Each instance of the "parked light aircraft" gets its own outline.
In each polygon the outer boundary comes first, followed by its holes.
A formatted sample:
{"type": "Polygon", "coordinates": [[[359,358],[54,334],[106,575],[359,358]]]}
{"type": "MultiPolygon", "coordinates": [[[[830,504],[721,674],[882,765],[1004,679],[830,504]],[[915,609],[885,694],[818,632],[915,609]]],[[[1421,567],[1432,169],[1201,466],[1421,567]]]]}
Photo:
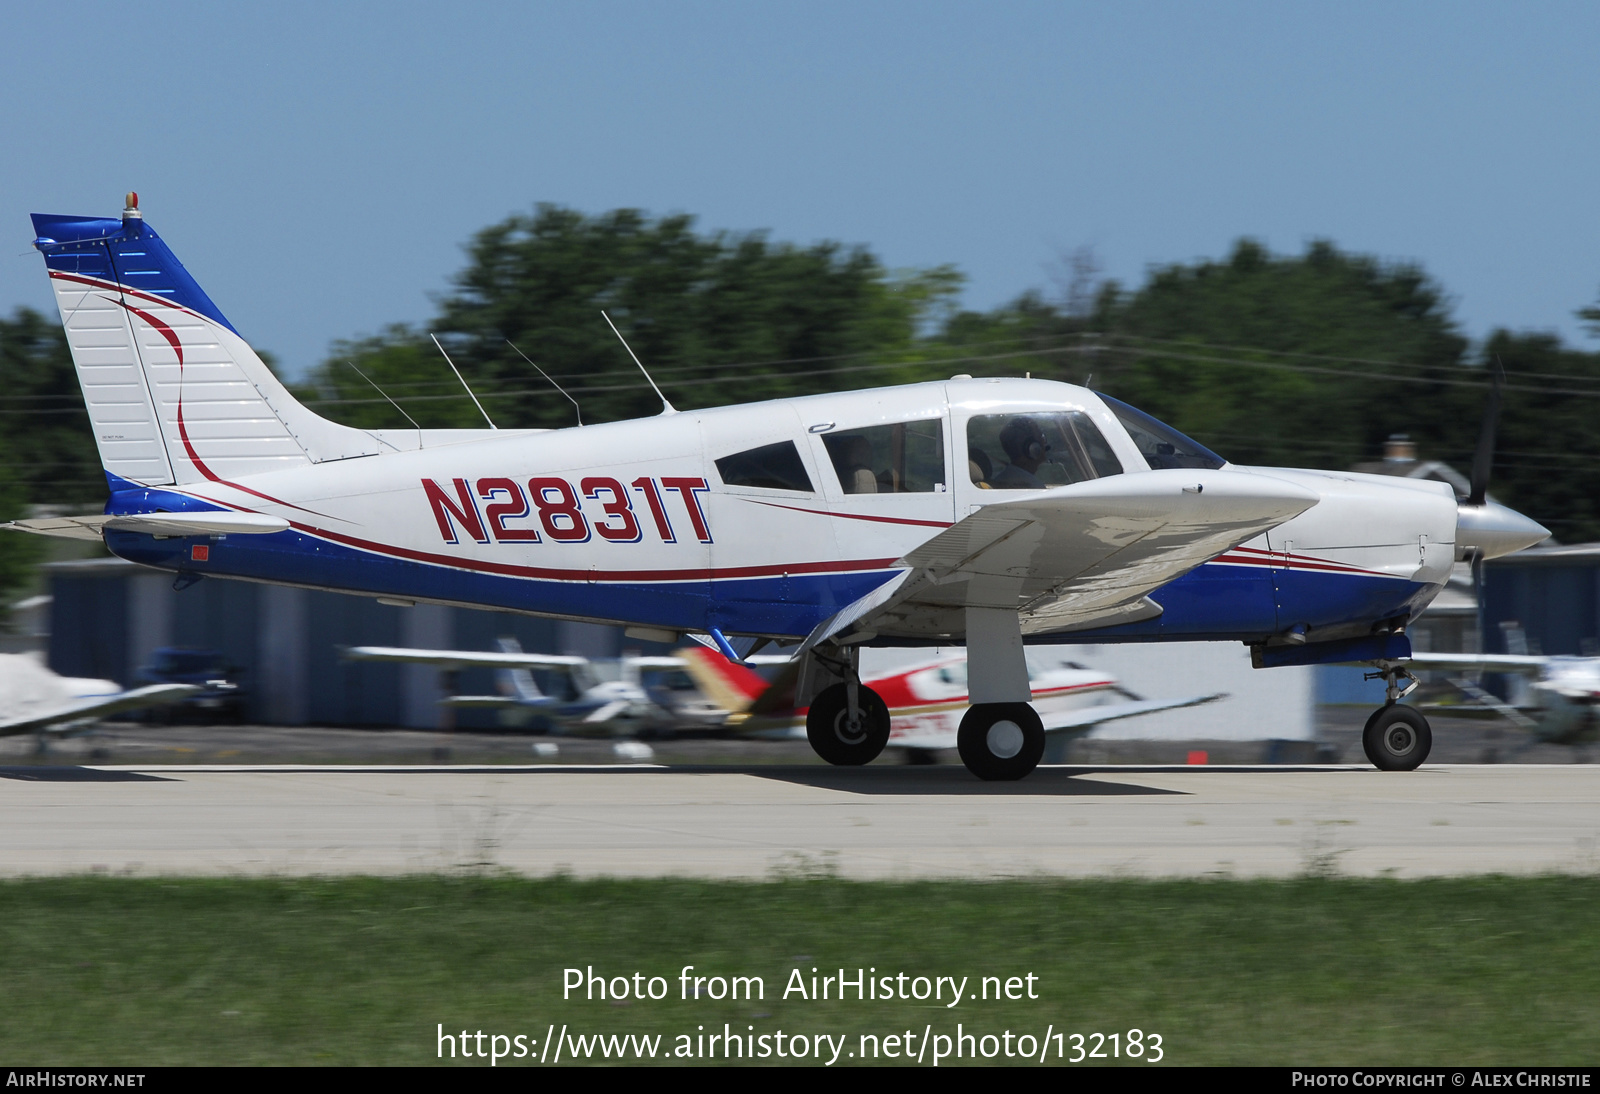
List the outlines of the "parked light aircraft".
{"type": "MultiPolygon", "coordinates": [[[[1438,670],[1451,674],[1451,679],[1482,712],[1499,714],[1530,735],[1531,741],[1567,745],[1584,745],[1600,740],[1600,657],[1567,655],[1422,653],[1414,656],[1408,665],[1415,670],[1438,670]],[[1518,679],[1507,702],[1480,688],[1477,678],[1480,673],[1507,674],[1518,679]]],[[[1462,715],[1472,708],[1451,707],[1448,712],[1462,715]]]]}
{"type": "MultiPolygon", "coordinates": [[[[961,653],[936,657],[865,679],[862,683],[883,698],[892,720],[887,747],[903,748],[914,762],[927,759],[938,750],[958,748],[959,726],[969,707],[966,655],[961,653]]],[[[1120,687],[1114,676],[1069,662],[1030,675],[1031,704],[1039,714],[1047,737],[1082,736],[1101,724],[1162,710],[1199,705],[1227,698],[1223,693],[1177,699],[1143,701],[1120,687]]],[[[754,672],[701,650],[683,650],[682,655],[696,667],[696,679],[728,712],[727,723],[742,732],[775,739],[805,734],[807,710],[793,705],[794,674],[785,672],[770,684],[754,672]]]]}
{"type": "Polygon", "coordinates": [[[727,712],[704,701],[695,689],[648,689],[641,676],[647,670],[682,672],[688,666],[675,656],[624,656],[618,660],[620,679],[600,679],[594,662],[585,657],[524,652],[515,639],[500,639],[501,651],[440,650],[367,646],[346,648],[342,653],[346,660],[429,664],[447,672],[469,667],[495,668],[499,694],[487,695],[445,695],[440,703],[455,708],[520,708],[543,713],[565,731],[633,735],[645,732],[721,724],[727,712]],[[569,675],[576,696],[569,699],[544,694],[532,676],[533,669],[553,669],[569,675]]]}
{"type": "Polygon", "coordinates": [[[861,645],[966,644],[972,703],[957,733],[962,760],[982,779],[1019,779],[1040,761],[1046,734],[1031,701],[1025,642],[1231,640],[1250,644],[1257,666],[1365,661],[1385,674],[1388,698],[1363,739],[1380,768],[1415,768],[1432,743],[1425,719],[1397,700],[1411,649],[1404,628],[1436,596],[1457,556],[1497,557],[1546,538],[1545,528],[1484,497],[1493,426],[1474,466],[1474,496],[1461,505],[1443,483],[1333,472],[1235,466],[1145,413],[1082,387],[1035,379],[969,378],[676,413],[666,401],[659,417],[557,430],[365,430],[325,421],[294,400],[142,217],[132,194],[121,219],[35,214],[36,248],[44,255],[112,493],[104,515],[14,523],[25,530],[100,536],[113,554],[193,580],[210,575],[619,624],[648,640],[701,632],[733,656],[732,635],[801,642],[797,690],[813,746],[830,763],[863,764],[879,754],[892,732],[887,704],[858,674],[861,645]]]}
{"type": "Polygon", "coordinates": [[[61,734],[112,714],[176,702],[203,689],[190,685],[161,683],[127,691],[109,680],[59,676],[27,654],[0,654],[0,735],[37,734],[61,734]]]}

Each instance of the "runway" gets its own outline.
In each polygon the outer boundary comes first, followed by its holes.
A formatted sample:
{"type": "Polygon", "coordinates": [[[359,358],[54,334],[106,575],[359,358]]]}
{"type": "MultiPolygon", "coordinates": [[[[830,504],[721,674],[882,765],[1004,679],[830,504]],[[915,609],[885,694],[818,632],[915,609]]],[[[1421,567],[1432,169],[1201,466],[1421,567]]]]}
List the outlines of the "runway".
{"type": "Polygon", "coordinates": [[[1407,877],[1488,873],[1593,872],[1600,868],[1600,768],[1587,765],[1438,765],[1410,773],[1381,773],[1365,767],[1044,767],[1019,784],[983,784],[958,767],[829,768],[820,766],[640,767],[170,767],[0,767],[0,874],[296,875],[500,870],[524,875],[770,877],[826,873],[855,878],[1050,876],[1288,876],[1306,874],[1407,877]]]}

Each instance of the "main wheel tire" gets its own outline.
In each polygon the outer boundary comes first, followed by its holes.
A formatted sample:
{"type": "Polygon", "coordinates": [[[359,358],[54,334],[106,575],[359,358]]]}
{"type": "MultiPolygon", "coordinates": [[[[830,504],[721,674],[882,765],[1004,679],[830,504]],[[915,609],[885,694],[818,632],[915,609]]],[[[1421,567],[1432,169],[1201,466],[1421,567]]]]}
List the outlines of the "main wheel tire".
{"type": "Polygon", "coordinates": [[[1025,703],[991,703],[973,705],[964,716],[958,730],[958,751],[965,766],[979,778],[988,781],[1013,781],[1023,778],[1036,768],[1043,755],[1046,739],[1041,720],[1031,706],[1025,703]]]}
{"type": "Polygon", "coordinates": [[[1413,771],[1425,761],[1431,749],[1431,729],[1425,717],[1413,708],[1397,704],[1390,704],[1375,711],[1366,724],[1362,739],[1364,750],[1368,758],[1378,769],[1388,771],[1413,771]]]}
{"type": "Polygon", "coordinates": [[[807,714],[807,737],[815,752],[828,763],[841,766],[857,766],[869,763],[881,753],[889,738],[891,726],[890,713],[884,700],[873,690],[863,685],[857,685],[859,717],[853,725],[849,717],[847,684],[840,683],[823,690],[813,701],[807,714]]]}

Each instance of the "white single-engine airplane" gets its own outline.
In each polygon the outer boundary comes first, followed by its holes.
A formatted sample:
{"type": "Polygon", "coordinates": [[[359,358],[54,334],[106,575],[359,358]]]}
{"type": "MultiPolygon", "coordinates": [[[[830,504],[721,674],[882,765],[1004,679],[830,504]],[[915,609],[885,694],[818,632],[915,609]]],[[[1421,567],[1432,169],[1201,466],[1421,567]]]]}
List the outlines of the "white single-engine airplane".
{"type": "Polygon", "coordinates": [[[1450,675],[1451,682],[1465,693],[1472,703],[1435,708],[1436,712],[1464,715],[1476,709],[1484,714],[1498,714],[1529,734],[1529,744],[1544,743],[1581,746],[1600,740],[1600,656],[1478,653],[1474,654],[1424,653],[1415,655],[1407,666],[1414,670],[1438,670],[1450,675]],[[1479,686],[1476,678],[1482,673],[1503,674],[1519,678],[1508,701],[1503,701],[1479,686]]]}
{"type": "Polygon", "coordinates": [[[447,673],[467,667],[486,667],[496,670],[498,695],[447,695],[439,701],[450,708],[530,709],[547,715],[564,731],[630,736],[649,731],[718,724],[727,713],[689,699],[677,703],[677,695],[659,698],[644,686],[642,673],[648,670],[682,672],[688,667],[680,657],[627,655],[617,660],[620,679],[599,679],[594,662],[587,657],[524,652],[515,639],[500,639],[501,651],[444,650],[366,646],[345,648],[343,658],[356,661],[429,664],[447,673]],[[531,674],[534,669],[554,670],[567,674],[577,695],[569,699],[544,694],[531,674]]]}
{"type": "Polygon", "coordinates": [[[1441,483],[1334,472],[1236,467],[1147,414],[1081,387],[1039,380],[969,378],[709,409],[557,430],[368,430],[333,424],[296,402],[142,218],[132,194],[120,219],[35,214],[36,245],[46,262],[112,493],[103,516],[15,522],[26,530],[102,536],[111,553],[191,580],[210,575],[619,624],[648,640],[703,633],[734,657],[729,635],[801,642],[797,692],[813,747],[833,764],[868,763],[890,736],[888,707],[858,676],[860,645],[967,645],[971,704],[958,733],[961,758],[982,779],[1020,779],[1039,763],[1046,738],[1031,699],[1024,642],[1233,640],[1251,644],[1258,666],[1368,661],[1386,676],[1390,701],[1367,726],[1366,753],[1380,768],[1415,768],[1431,746],[1426,720],[1396,700],[1410,647],[1404,628],[1439,592],[1456,557],[1505,555],[1547,537],[1544,527],[1475,493],[1464,505],[1441,483]]]}
{"type": "Polygon", "coordinates": [[[27,654],[0,654],[0,736],[34,733],[40,736],[41,746],[45,735],[65,735],[86,724],[117,713],[175,703],[204,689],[185,684],[157,684],[126,691],[110,680],[59,676],[27,654]]]}

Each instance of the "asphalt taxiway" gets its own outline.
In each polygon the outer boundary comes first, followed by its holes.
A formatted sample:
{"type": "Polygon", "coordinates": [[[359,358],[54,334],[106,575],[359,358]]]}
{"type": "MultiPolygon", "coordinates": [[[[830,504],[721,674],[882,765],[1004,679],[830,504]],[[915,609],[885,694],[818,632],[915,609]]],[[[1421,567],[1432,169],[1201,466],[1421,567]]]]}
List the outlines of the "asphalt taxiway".
{"type": "Polygon", "coordinates": [[[1411,773],[1381,773],[1366,767],[1051,767],[1014,784],[984,784],[957,767],[694,766],[71,766],[0,766],[0,875],[69,873],[287,875],[497,870],[530,875],[767,877],[818,872],[850,877],[1144,876],[1439,875],[1597,871],[1600,867],[1600,767],[1585,765],[1430,765],[1411,773]]]}

